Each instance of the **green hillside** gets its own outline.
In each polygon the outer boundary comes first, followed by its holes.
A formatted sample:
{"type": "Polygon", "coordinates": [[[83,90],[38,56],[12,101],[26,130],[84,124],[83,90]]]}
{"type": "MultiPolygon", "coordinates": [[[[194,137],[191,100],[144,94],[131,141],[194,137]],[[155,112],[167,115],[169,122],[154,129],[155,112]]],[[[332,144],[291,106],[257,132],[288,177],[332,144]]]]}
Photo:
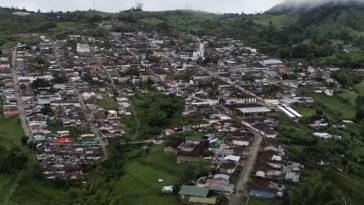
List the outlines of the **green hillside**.
{"type": "Polygon", "coordinates": [[[38,33],[48,34],[52,37],[61,36],[68,33],[78,33],[85,28],[93,28],[102,21],[115,19],[120,20],[124,25],[116,30],[123,31],[136,30],[141,28],[167,32],[182,31],[198,35],[213,35],[221,37],[231,37],[244,40],[248,45],[256,47],[265,53],[289,60],[308,62],[312,64],[348,67],[364,67],[364,3],[347,3],[345,4],[326,4],[312,9],[283,7],[277,7],[263,14],[250,15],[246,14],[216,14],[203,12],[179,10],[173,11],[156,12],[130,11],[110,14],[92,11],[82,11],[64,13],[60,12],[50,13],[38,13],[34,12],[27,18],[11,15],[16,10],[6,9],[0,9],[0,46],[11,46],[13,42],[25,41],[30,43],[35,39],[23,34],[38,33]]]}

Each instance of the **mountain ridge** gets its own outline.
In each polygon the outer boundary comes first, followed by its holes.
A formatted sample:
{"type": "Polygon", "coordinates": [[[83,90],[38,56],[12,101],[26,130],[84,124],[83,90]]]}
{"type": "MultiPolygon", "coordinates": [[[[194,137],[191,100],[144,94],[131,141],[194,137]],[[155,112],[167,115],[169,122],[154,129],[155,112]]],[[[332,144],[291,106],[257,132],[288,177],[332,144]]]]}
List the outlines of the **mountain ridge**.
{"type": "Polygon", "coordinates": [[[271,14],[281,14],[294,12],[303,13],[308,12],[319,9],[320,10],[328,9],[333,8],[339,9],[352,8],[364,9],[364,1],[360,0],[343,0],[339,1],[329,0],[323,0],[314,2],[302,1],[297,1],[288,0],[284,2],[276,5],[264,13],[271,14]]]}

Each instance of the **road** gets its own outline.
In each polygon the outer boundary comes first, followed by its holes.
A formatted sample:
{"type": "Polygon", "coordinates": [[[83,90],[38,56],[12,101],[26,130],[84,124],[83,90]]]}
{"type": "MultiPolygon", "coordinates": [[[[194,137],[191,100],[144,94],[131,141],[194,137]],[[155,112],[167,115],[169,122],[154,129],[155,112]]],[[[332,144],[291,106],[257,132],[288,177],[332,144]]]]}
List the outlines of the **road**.
{"type": "Polygon", "coordinates": [[[61,62],[59,56],[58,49],[59,49],[55,42],[54,44],[53,42],[53,48],[56,61],[58,65],[61,69],[66,75],[68,79],[69,86],[70,85],[76,91],[77,97],[81,107],[82,112],[84,115],[87,123],[91,129],[92,133],[99,139],[99,145],[102,147],[104,155],[104,160],[106,160],[108,158],[107,153],[106,146],[107,148],[108,143],[104,141],[104,140],[100,135],[98,130],[94,123],[92,122],[91,117],[89,113],[88,109],[85,103],[82,95],[79,91],[77,87],[71,79],[67,76],[66,72],[65,68],[61,65],[61,62]]]}
{"type": "Polygon", "coordinates": [[[225,77],[222,77],[215,73],[216,72],[211,71],[204,67],[200,66],[199,68],[205,71],[209,76],[217,78],[222,81],[230,85],[248,95],[254,96],[257,100],[259,102],[263,104],[267,107],[271,109],[273,109],[277,108],[277,106],[273,104],[266,101],[265,99],[246,89],[241,86],[235,84],[229,79],[225,77]]]}
{"type": "Polygon", "coordinates": [[[18,76],[17,71],[16,58],[17,60],[17,50],[15,47],[13,52],[12,59],[12,66],[11,73],[13,78],[14,84],[15,95],[17,99],[19,114],[19,115],[21,122],[22,127],[24,131],[24,134],[30,138],[32,138],[33,137],[31,133],[31,131],[27,122],[26,114],[24,108],[24,103],[20,92],[18,76]]]}
{"type": "MultiPolygon", "coordinates": [[[[255,139],[253,143],[250,147],[248,157],[247,155],[247,160],[244,167],[241,171],[237,181],[235,187],[236,192],[231,195],[229,201],[229,205],[243,205],[243,197],[244,197],[248,181],[255,164],[255,163],[263,137],[261,134],[249,128],[255,135],[255,139]]],[[[234,84],[230,79],[219,76],[214,72],[211,71],[204,67],[200,66],[200,69],[204,70],[207,74],[213,77],[217,78],[226,83],[234,87],[244,93],[252,96],[256,97],[257,101],[261,102],[266,106],[271,108],[275,107],[269,103],[265,102],[265,100],[254,93],[248,90],[247,90],[240,86],[234,84]]],[[[234,117],[233,115],[229,117],[234,117]]]]}
{"type": "Polygon", "coordinates": [[[263,137],[260,134],[256,133],[256,137],[255,140],[250,148],[249,154],[246,162],[245,165],[240,174],[236,184],[235,187],[236,192],[234,193],[230,196],[229,205],[242,205],[243,203],[243,198],[245,189],[252,171],[254,167],[255,163],[263,137]]]}
{"type": "MultiPolygon", "coordinates": [[[[245,192],[249,178],[254,167],[255,163],[263,137],[261,134],[247,127],[249,129],[256,135],[252,144],[249,148],[249,153],[247,157],[247,160],[243,168],[240,173],[237,181],[235,185],[235,189],[237,191],[230,196],[229,205],[239,205],[243,204],[243,197],[246,192],[245,192]]],[[[229,116],[236,120],[242,120],[235,116],[231,115],[229,116]]],[[[220,113],[222,112],[214,106],[214,110],[220,113]]],[[[229,113],[227,109],[223,107],[222,107],[225,113],[229,113]]]]}

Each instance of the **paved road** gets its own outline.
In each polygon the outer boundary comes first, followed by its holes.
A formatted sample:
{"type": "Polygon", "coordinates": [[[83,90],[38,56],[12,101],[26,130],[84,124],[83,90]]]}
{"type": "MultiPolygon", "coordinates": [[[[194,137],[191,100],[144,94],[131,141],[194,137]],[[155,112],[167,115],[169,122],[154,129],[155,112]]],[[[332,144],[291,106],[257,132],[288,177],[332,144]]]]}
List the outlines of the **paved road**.
{"type": "MultiPolygon", "coordinates": [[[[68,81],[69,83],[76,92],[78,100],[80,104],[83,114],[85,115],[86,121],[91,129],[92,133],[99,139],[100,143],[99,143],[103,150],[104,156],[104,160],[108,159],[106,147],[108,145],[100,135],[98,130],[94,123],[92,122],[90,114],[85,103],[82,95],[79,91],[77,87],[69,77],[68,76],[68,81]]],[[[59,59],[58,47],[56,43],[53,43],[53,48],[56,61],[59,67],[61,68],[62,72],[66,73],[66,71],[64,67],[61,64],[60,57],[59,59]]]]}
{"type": "Polygon", "coordinates": [[[246,94],[253,96],[257,99],[257,101],[263,104],[267,107],[271,109],[273,109],[277,108],[277,106],[273,104],[266,101],[265,99],[246,89],[241,86],[234,84],[229,78],[223,77],[220,76],[216,73],[207,69],[207,68],[200,66],[200,69],[204,70],[209,76],[217,78],[222,81],[230,85],[246,94]]]}
{"type": "Polygon", "coordinates": [[[16,95],[18,105],[19,115],[21,122],[22,127],[24,131],[24,134],[30,138],[32,138],[33,137],[30,130],[29,126],[27,122],[26,114],[24,110],[24,103],[20,93],[19,82],[18,78],[16,61],[17,55],[17,50],[15,47],[13,52],[12,59],[12,67],[11,71],[14,83],[15,97],[16,95]]]}
{"type": "MultiPolygon", "coordinates": [[[[254,167],[255,163],[263,137],[261,134],[249,128],[255,135],[256,137],[253,143],[249,149],[249,152],[247,160],[245,165],[243,169],[242,169],[238,179],[235,185],[235,189],[237,191],[230,196],[229,205],[241,205],[245,202],[243,202],[243,197],[246,192],[246,187],[249,180],[249,178],[254,167]]],[[[232,86],[246,94],[256,97],[258,101],[262,103],[268,107],[275,107],[269,103],[265,102],[265,100],[254,93],[248,90],[247,90],[240,86],[234,84],[229,78],[225,78],[217,75],[215,72],[211,71],[204,67],[201,66],[199,67],[203,70],[209,75],[213,77],[217,78],[226,83],[232,86]]]]}
{"type": "Polygon", "coordinates": [[[250,148],[249,154],[245,165],[239,176],[238,180],[235,186],[235,188],[236,192],[230,196],[229,205],[242,205],[243,203],[243,198],[245,189],[252,171],[254,167],[255,163],[263,137],[262,135],[256,134],[256,136],[255,140],[250,148]]]}

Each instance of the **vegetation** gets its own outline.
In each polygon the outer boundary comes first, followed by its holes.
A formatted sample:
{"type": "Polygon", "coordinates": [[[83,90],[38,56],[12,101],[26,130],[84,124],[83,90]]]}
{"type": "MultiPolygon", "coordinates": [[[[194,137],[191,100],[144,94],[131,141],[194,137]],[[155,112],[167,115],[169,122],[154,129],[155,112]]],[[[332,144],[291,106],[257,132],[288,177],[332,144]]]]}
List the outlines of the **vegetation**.
{"type": "Polygon", "coordinates": [[[309,107],[298,109],[303,112],[304,118],[298,123],[287,120],[276,113],[279,120],[278,130],[284,143],[288,155],[290,159],[301,162],[305,164],[305,172],[303,172],[303,180],[298,186],[288,193],[285,203],[288,204],[360,204],[364,196],[356,191],[364,188],[359,186],[363,180],[363,171],[364,167],[361,161],[364,151],[363,140],[364,142],[362,126],[364,122],[357,119],[356,123],[347,126],[347,128],[338,129],[331,127],[341,119],[354,119],[356,109],[360,109],[364,99],[359,93],[361,93],[362,83],[353,86],[354,90],[350,91],[345,92],[339,96],[330,97],[321,95],[314,95],[316,103],[309,107]],[[319,131],[341,136],[341,140],[330,139],[326,140],[318,139],[312,136],[312,132],[307,124],[316,119],[327,119],[330,128],[324,128],[319,131]],[[349,100],[346,96],[355,97],[354,100],[349,100]],[[329,163],[320,167],[320,162],[329,163]],[[352,94],[347,95],[348,92],[352,94]]]}
{"type": "Polygon", "coordinates": [[[363,199],[363,194],[358,190],[363,190],[364,187],[362,185],[363,180],[361,179],[351,177],[345,174],[341,174],[328,171],[322,172],[316,172],[310,173],[300,185],[299,188],[295,189],[289,193],[289,197],[287,203],[292,204],[302,205],[306,205],[337,204],[360,204],[363,199]]]}
{"type": "MultiPolygon", "coordinates": [[[[156,29],[162,32],[168,32],[172,34],[176,31],[183,31],[199,35],[213,35],[223,37],[232,37],[243,40],[252,46],[259,48],[262,52],[277,56],[282,58],[307,61],[313,64],[347,67],[363,67],[364,57],[364,29],[362,25],[364,18],[364,4],[348,4],[341,5],[331,4],[311,10],[302,9],[298,12],[289,9],[283,10],[274,10],[261,14],[254,15],[240,14],[225,14],[219,15],[201,12],[187,11],[145,12],[139,9],[134,9],[114,14],[109,14],[98,12],[69,12],[33,13],[27,18],[12,15],[13,9],[0,8],[0,45],[24,39],[23,35],[13,35],[39,32],[55,37],[81,30],[85,28],[91,28],[103,20],[108,20],[115,18],[123,22],[124,26],[116,29],[115,31],[127,31],[138,30],[143,24],[143,29],[156,29]]],[[[95,31],[96,33],[102,35],[102,31],[95,31]]]]}
{"type": "Polygon", "coordinates": [[[184,102],[182,98],[174,96],[169,96],[156,93],[152,92],[147,93],[138,95],[132,99],[132,104],[134,112],[134,116],[130,119],[126,121],[129,133],[130,134],[136,134],[140,138],[149,138],[156,135],[160,134],[162,130],[171,126],[177,124],[178,120],[181,119],[181,114],[184,107],[184,102]]]}
{"type": "Polygon", "coordinates": [[[98,99],[97,101],[97,105],[105,109],[112,110],[118,110],[118,105],[116,99],[114,97],[110,97],[107,93],[103,92],[100,92],[96,94],[103,96],[102,97],[102,99],[98,99]]]}
{"type": "Polygon", "coordinates": [[[322,110],[330,117],[333,119],[354,119],[355,117],[355,106],[351,104],[346,100],[337,96],[328,96],[321,94],[315,94],[317,95],[313,95],[315,102],[316,102],[322,106],[322,110]]]}
{"type": "Polygon", "coordinates": [[[176,195],[165,195],[161,194],[161,188],[164,186],[175,185],[181,177],[185,168],[184,165],[176,165],[176,157],[171,155],[167,155],[163,153],[163,146],[158,146],[145,150],[144,153],[145,157],[132,158],[136,155],[129,156],[130,163],[126,166],[125,175],[120,178],[116,183],[113,193],[119,195],[123,192],[122,196],[124,204],[136,205],[141,204],[148,204],[153,201],[158,201],[158,204],[164,205],[171,204],[179,204],[179,201],[176,195]],[[163,182],[158,182],[159,178],[163,180],[163,182]]]}
{"type": "Polygon", "coordinates": [[[32,89],[37,90],[35,89],[42,88],[46,88],[51,86],[49,85],[51,85],[49,81],[45,80],[46,79],[37,78],[37,79],[33,81],[31,85],[32,89]]]}
{"type": "Polygon", "coordinates": [[[276,201],[271,200],[267,200],[255,198],[249,198],[248,201],[247,205],[270,205],[279,204],[274,202],[276,201]]]}

